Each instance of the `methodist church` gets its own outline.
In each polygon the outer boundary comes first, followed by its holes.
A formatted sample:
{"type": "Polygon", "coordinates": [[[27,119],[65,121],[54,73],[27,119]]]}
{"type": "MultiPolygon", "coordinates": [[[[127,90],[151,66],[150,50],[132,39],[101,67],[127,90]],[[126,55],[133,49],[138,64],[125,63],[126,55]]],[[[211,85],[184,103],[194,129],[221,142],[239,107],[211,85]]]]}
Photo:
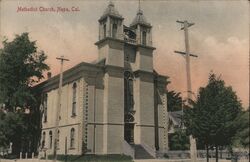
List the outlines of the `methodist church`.
{"type": "MultiPolygon", "coordinates": [[[[168,83],[167,77],[159,74],[154,70],[153,63],[154,49],[152,39],[152,26],[146,19],[141,8],[135,14],[135,18],[128,26],[124,24],[124,18],[116,9],[114,4],[111,1],[97,22],[99,26],[99,36],[95,44],[98,49],[98,56],[97,60],[91,63],[83,62],[63,72],[63,78],[59,117],[59,124],[57,146],[57,154],[72,154],[76,155],[87,154],[125,154],[134,157],[138,151],[146,153],[143,156],[147,155],[152,157],[156,156],[157,151],[164,151],[168,150],[168,119],[167,104],[166,87],[168,83]]],[[[38,85],[42,90],[42,125],[40,150],[49,154],[53,154],[55,134],[56,116],[58,93],[59,74],[38,85]]]]}

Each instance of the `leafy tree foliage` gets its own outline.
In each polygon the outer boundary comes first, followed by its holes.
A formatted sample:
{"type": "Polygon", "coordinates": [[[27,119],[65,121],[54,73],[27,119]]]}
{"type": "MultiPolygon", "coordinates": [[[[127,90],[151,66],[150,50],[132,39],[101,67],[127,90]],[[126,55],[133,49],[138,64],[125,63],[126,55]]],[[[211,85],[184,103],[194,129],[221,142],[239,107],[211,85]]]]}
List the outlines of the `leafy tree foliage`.
{"type": "Polygon", "coordinates": [[[249,109],[246,111],[241,112],[237,118],[235,123],[238,131],[235,137],[234,141],[234,145],[237,147],[249,148],[249,132],[250,134],[249,127],[249,109]]]}
{"type": "MultiPolygon", "coordinates": [[[[0,135],[1,133],[0,140],[0,145],[4,147],[9,147],[10,142],[20,145],[20,141],[18,141],[20,135],[23,134],[27,127],[25,125],[23,119],[23,115],[18,114],[13,112],[5,113],[1,111],[0,114],[0,129],[1,127],[0,135]]],[[[15,153],[15,149],[18,147],[14,147],[13,150],[15,153]]]]}
{"type": "Polygon", "coordinates": [[[188,150],[189,148],[189,138],[187,134],[186,135],[186,130],[178,129],[176,129],[174,133],[170,135],[169,136],[169,144],[170,150],[188,150]]]}
{"type": "Polygon", "coordinates": [[[167,103],[168,111],[178,111],[182,110],[182,99],[180,95],[181,94],[180,92],[170,91],[168,92],[167,93],[167,101],[168,101],[167,103]]]}
{"type": "Polygon", "coordinates": [[[28,33],[24,33],[20,35],[16,35],[14,41],[8,42],[8,40],[3,41],[3,49],[0,50],[0,103],[5,103],[6,107],[7,108],[12,111],[17,107],[24,107],[31,102],[35,101],[34,95],[32,94],[31,89],[32,86],[43,78],[43,72],[49,69],[48,65],[44,63],[47,57],[43,51],[37,51],[36,41],[30,41],[29,38],[28,33]]]}
{"type": "Polygon", "coordinates": [[[9,145],[9,141],[13,143],[13,151],[16,155],[23,147],[27,148],[29,144],[29,148],[33,147],[31,151],[35,151],[36,146],[38,142],[37,138],[39,133],[40,125],[39,102],[40,100],[36,98],[40,92],[32,87],[43,78],[43,72],[49,69],[48,65],[46,65],[45,61],[47,57],[43,51],[38,51],[36,44],[36,41],[30,41],[28,33],[24,33],[20,35],[16,35],[13,41],[3,40],[3,47],[0,51],[0,103],[6,105],[0,109],[0,147],[3,146],[9,145]],[[24,113],[26,108],[30,108],[30,113],[26,114],[24,113]]]}
{"type": "Polygon", "coordinates": [[[219,77],[214,74],[210,74],[209,79],[207,86],[199,89],[199,93],[197,97],[197,101],[192,103],[194,108],[186,109],[184,115],[184,122],[186,127],[189,134],[191,134],[201,142],[206,145],[207,151],[210,146],[216,147],[216,161],[218,161],[218,146],[226,146],[231,144],[234,137],[237,131],[235,121],[238,115],[241,111],[241,103],[237,97],[236,93],[232,89],[230,86],[226,86],[224,81],[219,77]]]}

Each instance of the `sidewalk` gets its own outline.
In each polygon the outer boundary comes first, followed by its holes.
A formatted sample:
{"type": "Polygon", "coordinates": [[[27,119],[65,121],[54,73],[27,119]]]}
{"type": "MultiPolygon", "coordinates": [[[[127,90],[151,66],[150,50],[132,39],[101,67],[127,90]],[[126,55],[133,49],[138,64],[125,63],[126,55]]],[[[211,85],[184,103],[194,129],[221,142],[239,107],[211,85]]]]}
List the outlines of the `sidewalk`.
{"type": "MultiPolygon", "coordinates": [[[[191,162],[191,160],[189,159],[145,159],[141,160],[134,160],[134,162],[191,162]]],[[[4,159],[0,159],[0,162],[52,162],[52,160],[47,160],[31,159],[23,159],[19,160],[21,159],[12,160],[4,159]]],[[[219,159],[219,162],[231,162],[231,160],[219,159]]],[[[198,159],[198,162],[206,162],[206,159],[198,159]]],[[[247,159],[245,160],[238,160],[238,162],[248,162],[249,160],[247,159]]],[[[210,159],[209,162],[215,162],[215,159],[210,159]]],[[[62,161],[57,161],[60,162],[62,161]]]]}
{"type": "MultiPolygon", "coordinates": [[[[189,159],[145,159],[141,160],[134,160],[134,162],[191,162],[191,160],[189,159]]],[[[221,159],[219,159],[219,162],[231,162],[231,160],[221,159]]],[[[206,159],[198,159],[198,161],[196,162],[206,162],[206,159]]],[[[238,162],[249,162],[249,160],[247,159],[245,160],[238,160],[238,162]]],[[[215,162],[215,159],[209,159],[209,162],[215,162]]]]}

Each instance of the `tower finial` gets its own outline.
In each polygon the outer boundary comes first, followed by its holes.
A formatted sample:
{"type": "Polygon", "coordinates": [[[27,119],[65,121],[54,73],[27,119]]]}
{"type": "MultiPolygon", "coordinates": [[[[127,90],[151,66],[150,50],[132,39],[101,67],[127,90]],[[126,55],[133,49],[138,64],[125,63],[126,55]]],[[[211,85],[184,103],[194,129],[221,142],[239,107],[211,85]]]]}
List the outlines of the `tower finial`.
{"type": "Polygon", "coordinates": [[[138,14],[142,15],[143,13],[141,7],[141,0],[138,0],[138,4],[139,2],[138,6],[138,10],[137,14],[138,14]]]}
{"type": "Polygon", "coordinates": [[[112,1],[113,0],[109,0],[109,5],[114,5],[112,1]]]}
{"type": "Polygon", "coordinates": [[[140,11],[141,9],[141,1],[139,0],[138,10],[140,11]]]}

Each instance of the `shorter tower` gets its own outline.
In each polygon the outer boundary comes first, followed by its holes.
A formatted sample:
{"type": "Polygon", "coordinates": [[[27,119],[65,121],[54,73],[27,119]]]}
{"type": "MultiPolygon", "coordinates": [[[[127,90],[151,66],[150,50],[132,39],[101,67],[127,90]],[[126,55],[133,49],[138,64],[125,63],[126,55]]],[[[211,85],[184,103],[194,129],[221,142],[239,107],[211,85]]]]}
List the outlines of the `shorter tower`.
{"type": "Polygon", "coordinates": [[[143,16],[143,12],[139,7],[139,9],[136,16],[133,21],[130,25],[130,27],[133,31],[134,29],[137,37],[136,38],[137,45],[138,44],[146,46],[152,46],[152,36],[151,29],[152,27],[150,23],[148,23],[144,15],[143,16]]]}
{"type": "Polygon", "coordinates": [[[134,109],[135,113],[134,140],[135,144],[138,145],[155,150],[155,127],[154,104],[155,100],[154,93],[154,84],[153,61],[153,52],[155,49],[152,45],[152,38],[151,33],[152,27],[150,23],[148,23],[144,15],[143,16],[143,11],[139,8],[135,18],[129,26],[130,30],[134,31],[136,38],[135,37],[136,42],[135,45],[127,45],[125,51],[135,51],[135,57],[134,62],[130,62],[132,69],[133,73],[135,77],[133,82],[134,88],[134,109]]]}

